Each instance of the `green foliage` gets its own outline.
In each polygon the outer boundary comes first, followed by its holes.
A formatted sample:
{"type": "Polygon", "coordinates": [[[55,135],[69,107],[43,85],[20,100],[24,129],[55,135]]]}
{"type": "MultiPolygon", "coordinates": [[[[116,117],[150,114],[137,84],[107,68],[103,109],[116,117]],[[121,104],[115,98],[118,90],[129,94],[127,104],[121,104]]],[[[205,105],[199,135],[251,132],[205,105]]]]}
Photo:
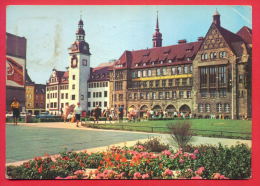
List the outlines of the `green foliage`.
{"type": "Polygon", "coordinates": [[[247,179],[251,177],[251,149],[244,144],[240,144],[231,147],[206,145],[196,146],[185,146],[185,149],[179,149],[177,152],[168,150],[167,146],[160,143],[158,139],[154,138],[144,143],[139,143],[133,147],[129,148],[125,147],[123,148],[115,147],[110,149],[106,152],[89,153],[85,152],[75,153],[77,152],[63,152],[56,158],[48,156],[44,158],[38,157],[19,166],[7,166],[6,171],[9,178],[14,179],[184,179],[227,179],[247,179]],[[92,173],[87,172],[86,169],[95,169],[92,173]],[[148,152],[156,149],[159,152],[148,152]]]}
{"type": "Polygon", "coordinates": [[[231,179],[249,178],[251,174],[251,150],[247,145],[243,144],[239,144],[235,146],[230,147],[222,146],[220,143],[219,146],[204,145],[192,147],[193,146],[187,146],[184,150],[188,152],[192,152],[196,149],[200,152],[196,161],[195,168],[197,168],[201,166],[204,166],[207,171],[207,175],[211,175],[215,172],[220,172],[231,179]]]}

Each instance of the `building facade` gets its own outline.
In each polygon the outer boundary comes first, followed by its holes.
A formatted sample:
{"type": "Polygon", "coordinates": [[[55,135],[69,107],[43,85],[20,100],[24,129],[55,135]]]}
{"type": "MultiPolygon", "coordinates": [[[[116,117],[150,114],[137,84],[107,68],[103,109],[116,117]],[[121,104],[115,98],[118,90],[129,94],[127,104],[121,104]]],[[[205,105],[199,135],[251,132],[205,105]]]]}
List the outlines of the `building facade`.
{"type": "Polygon", "coordinates": [[[102,111],[108,107],[110,106],[110,102],[109,98],[110,90],[109,73],[109,69],[112,67],[113,63],[114,62],[108,62],[110,63],[106,63],[102,64],[95,68],[91,68],[91,73],[90,78],[88,81],[88,111],[92,111],[97,105],[101,108],[102,111]]]}
{"type": "Polygon", "coordinates": [[[27,44],[26,38],[18,36],[8,33],[6,33],[6,111],[11,111],[10,105],[14,97],[20,102],[20,106],[21,111],[25,111],[25,80],[26,58],[26,42],[27,44]]]}
{"type": "Polygon", "coordinates": [[[231,118],[233,119],[247,117],[251,117],[251,52],[252,50],[251,29],[244,27],[235,34],[220,26],[220,16],[217,11],[213,16],[213,21],[205,37],[199,37],[198,41],[189,43],[185,40],[179,40],[178,45],[162,46],[162,35],[159,30],[158,16],[157,19],[155,32],[152,39],[153,43],[153,48],[133,51],[125,51],[119,59],[115,63],[113,67],[110,71],[110,88],[111,92],[110,103],[110,107],[117,107],[123,105],[126,109],[133,108],[140,110],[141,115],[148,110],[165,111],[170,116],[174,112],[191,113],[202,118],[212,117],[231,118]]]}
{"type": "Polygon", "coordinates": [[[85,39],[85,32],[83,28],[83,20],[79,21],[76,36],[76,40],[69,49],[69,64],[68,71],[54,71],[51,76],[47,85],[46,104],[46,109],[52,110],[58,113],[63,107],[65,103],[76,105],[79,101],[84,111],[90,111],[98,105],[103,109],[107,107],[114,109],[124,105],[126,111],[130,108],[134,108],[140,111],[140,117],[149,110],[162,111],[171,117],[176,112],[195,115],[200,118],[216,117],[217,118],[243,118],[251,116],[251,81],[252,47],[252,30],[247,27],[241,28],[237,33],[233,33],[222,27],[220,21],[220,15],[217,11],[213,16],[213,21],[207,33],[204,37],[198,37],[197,41],[191,42],[187,42],[185,39],[179,40],[177,44],[168,46],[162,46],[162,33],[160,33],[158,15],[156,22],[155,32],[152,36],[153,48],[130,51],[124,51],[120,58],[111,63],[99,66],[95,68],[90,68],[90,55],[89,46],[85,39]]]}

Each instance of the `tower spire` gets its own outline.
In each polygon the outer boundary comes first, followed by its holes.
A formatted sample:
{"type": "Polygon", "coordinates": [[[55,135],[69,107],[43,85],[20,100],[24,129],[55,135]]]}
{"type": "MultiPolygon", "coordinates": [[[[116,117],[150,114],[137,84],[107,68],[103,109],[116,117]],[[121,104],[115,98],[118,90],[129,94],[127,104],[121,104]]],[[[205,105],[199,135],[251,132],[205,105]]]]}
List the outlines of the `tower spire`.
{"type": "Polygon", "coordinates": [[[155,33],[153,35],[153,40],[152,38],[153,43],[153,47],[161,47],[162,45],[162,35],[159,30],[159,21],[158,16],[158,12],[157,10],[157,15],[156,24],[155,33]]]}
{"type": "Polygon", "coordinates": [[[78,23],[78,29],[76,33],[76,40],[79,41],[84,41],[85,39],[85,32],[83,26],[84,25],[82,19],[82,15],[80,15],[80,19],[78,23]]]}
{"type": "Polygon", "coordinates": [[[213,15],[213,22],[216,26],[220,26],[220,15],[217,9],[216,9],[215,13],[213,15]]]}

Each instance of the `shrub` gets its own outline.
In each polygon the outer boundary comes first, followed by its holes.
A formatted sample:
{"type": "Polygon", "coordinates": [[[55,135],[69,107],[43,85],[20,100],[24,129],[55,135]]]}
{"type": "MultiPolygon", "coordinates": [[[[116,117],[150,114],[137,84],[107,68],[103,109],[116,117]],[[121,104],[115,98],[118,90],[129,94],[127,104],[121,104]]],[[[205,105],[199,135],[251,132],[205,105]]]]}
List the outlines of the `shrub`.
{"type": "Polygon", "coordinates": [[[183,148],[188,144],[191,139],[193,135],[193,134],[190,129],[191,127],[191,123],[186,121],[182,121],[184,122],[179,122],[172,124],[168,124],[167,126],[171,134],[171,136],[178,146],[179,148],[183,148]]]}
{"type": "Polygon", "coordinates": [[[146,142],[143,143],[139,142],[136,144],[137,146],[140,145],[144,147],[147,151],[152,152],[161,152],[165,150],[168,150],[169,149],[169,145],[167,143],[167,145],[163,143],[161,143],[159,138],[155,137],[151,137],[153,138],[149,138],[146,142]]]}

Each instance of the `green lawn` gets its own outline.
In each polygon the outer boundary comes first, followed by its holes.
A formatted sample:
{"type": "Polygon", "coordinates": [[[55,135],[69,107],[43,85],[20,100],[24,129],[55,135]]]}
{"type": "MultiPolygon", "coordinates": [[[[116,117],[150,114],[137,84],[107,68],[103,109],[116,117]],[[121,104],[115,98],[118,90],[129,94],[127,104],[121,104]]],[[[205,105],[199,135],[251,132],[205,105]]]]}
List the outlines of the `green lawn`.
{"type": "Polygon", "coordinates": [[[195,134],[199,135],[208,136],[215,136],[235,138],[251,138],[251,134],[240,134],[243,133],[251,133],[251,121],[245,120],[228,120],[208,119],[193,119],[189,120],[165,120],[149,121],[133,122],[129,122],[109,124],[95,124],[94,127],[92,123],[90,126],[87,122],[87,125],[91,127],[100,128],[124,130],[142,131],[149,132],[155,132],[164,133],[168,132],[167,125],[170,123],[182,122],[187,121],[191,122],[192,126],[191,128],[194,130],[195,134]]]}

